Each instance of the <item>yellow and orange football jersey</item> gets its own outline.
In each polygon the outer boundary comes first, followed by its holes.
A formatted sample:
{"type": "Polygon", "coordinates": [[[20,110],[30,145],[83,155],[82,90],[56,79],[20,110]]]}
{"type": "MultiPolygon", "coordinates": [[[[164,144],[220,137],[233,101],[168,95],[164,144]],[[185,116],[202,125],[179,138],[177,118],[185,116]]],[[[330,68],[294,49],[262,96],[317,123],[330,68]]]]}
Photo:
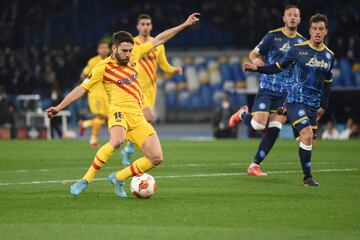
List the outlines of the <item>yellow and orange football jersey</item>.
{"type": "MultiPolygon", "coordinates": [[[[103,84],[102,83],[98,83],[91,92],[88,93],[88,103],[90,110],[93,114],[99,114],[107,116],[109,110],[109,106],[108,102],[109,102],[108,96],[103,84]]],[[[94,57],[93,57],[88,61],[87,66],[83,69],[82,73],[84,76],[88,76],[91,73],[92,69],[103,59],[98,55],[94,57]]]]}
{"type": "MultiPolygon", "coordinates": [[[[165,72],[170,74],[174,74],[174,68],[169,63],[166,57],[164,45],[160,45],[154,48],[146,54],[142,56],[142,57],[139,61],[139,74],[140,84],[142,88],[143,94],[147,101],[144,101],[144,107],[148,107],[153,108],[155,104],[156,94],[156,85],[157,73],[158,65],[165,72]]],[[[138,36],[134,38],[134,42],[135,46],[139,46],[143,44],[138,36]]]]}
{"type": "MultiPolygon", "coordinates": [[[[98,54],[97,56],[93,57],[88,61],[87,66],[83,69],[82,73],[84,76],[88,76],[91,72],[94,67],[102,60],[100,56],[98,54]]],[[[107,94],[103,86],[104,85],[99,84],[90,92],[89,93],[89,97],[95,96],[93,97],[99,96],[103,97],[106,96],[107,98],[107,94]]]]}
{"type": "Polygon", "coordinates": [[[150,41],[146,43],[138,46],[134,46],[129,63],[125,66],[118,65],[116,61],[111,56],[99,62],[93,69],[90,75],[85,79],[81,85],[82,87],[91,92],[98,83],[102,82],[109,97],[110,112],[115,109],[120,112],[130,113],[139,115],[143,115],[142,110],[142,101],[143,95],[139,80],[139,72],[138,67],[140,58],[154,47],[150,41]]]}

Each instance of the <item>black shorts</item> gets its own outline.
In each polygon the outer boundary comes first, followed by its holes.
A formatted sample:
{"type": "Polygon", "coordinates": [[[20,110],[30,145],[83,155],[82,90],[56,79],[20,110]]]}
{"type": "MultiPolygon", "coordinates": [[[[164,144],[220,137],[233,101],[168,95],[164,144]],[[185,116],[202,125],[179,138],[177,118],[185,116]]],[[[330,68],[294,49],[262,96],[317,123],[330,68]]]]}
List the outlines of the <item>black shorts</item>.
{"type": "Polygon", "coordinates": [[[304,128],[310,126],[312,127],[314,135],[314,139],[316,136],[316,134],[318,126],[316,120],[317,116],[317,112],[316,110],[305,105],[300,103],[286,103],[287,115],[287,117],[289,121],[296,130],[298,133],[304,128]]]}
{"type": "Polygon", "coordinates": [[[280,95],[272,91],[264,89],[260,89],[255,98],[252,108],[252,114],[263,113],[277,113],[277,109],[283,106],[285,99],[286,95],[280,95]]]}

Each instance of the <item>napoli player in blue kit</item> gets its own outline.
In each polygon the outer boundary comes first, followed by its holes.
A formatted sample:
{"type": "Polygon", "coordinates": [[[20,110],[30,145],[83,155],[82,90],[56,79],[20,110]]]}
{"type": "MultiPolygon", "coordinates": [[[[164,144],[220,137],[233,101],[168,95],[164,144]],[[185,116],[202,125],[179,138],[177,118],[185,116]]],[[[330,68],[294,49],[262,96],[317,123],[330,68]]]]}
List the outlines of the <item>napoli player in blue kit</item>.
{"type": "MultiPolygon", "coordinates": [[[[311,157],[313,141],[313,136],[317,128],[317,117],[322,114],[322,110],[321,106],[327,106],[332,78],[332,71],[334,63],[334,54],[324,43],[324,39],[328,32],[328,21],[325,15],[319,14],[315,14],[310,18],[309,25],[310,40],[296,45],[289,49],[285,57],[273,64],[264,66],[259,66],[247,63],[243,65],[244,71],[253,71],[261,73],[270,74],[278,73],[292,66],[297,82],[293,85],[286,98],[287,117],[298,132],[300,137],[299,155],[304,175],[303,182],[305,186],[320,186],[317,182],[313,180],[311,172],[311,157]]],[[[243,111],[240,118],[245,121],[249,114],[243,111]]]]}
{"type": "MultiPolygon", "coordinates": [[[[288,69],[277,74],[270,75],[264,74],[260,75],[260,88],[255,98],[252,109],[252,113],[246,124],[255,130],[264,130],[268,123],[268,128],[261,141],[256,154],[252,162],[247,170],[247,174],[253,176],[267,176],[260,169],[260,165],[271,149],[276,140],[283,125],[287,120],[285,116],[277,114],[277,109],[283,106],[287,93],[290,87],[296,80],[291,67],[288,69]]],[[[294,5],[285,6],[283,19],[284,23],[284,27],[273,30],[268,32],[257,46],[250,52],[249,57],[253,64],[264,67],[265,63],[272,64],[279,60],[286,55],[288,49],[296,44],[303,42],[306,39],[297,32],[297,28],[300,22],[300,11],[298,7],[294,5]]],[[[240,113],[249,111],[245,105],[229,119],[229,125],[233,128],[240,120],[240,113]]]]}

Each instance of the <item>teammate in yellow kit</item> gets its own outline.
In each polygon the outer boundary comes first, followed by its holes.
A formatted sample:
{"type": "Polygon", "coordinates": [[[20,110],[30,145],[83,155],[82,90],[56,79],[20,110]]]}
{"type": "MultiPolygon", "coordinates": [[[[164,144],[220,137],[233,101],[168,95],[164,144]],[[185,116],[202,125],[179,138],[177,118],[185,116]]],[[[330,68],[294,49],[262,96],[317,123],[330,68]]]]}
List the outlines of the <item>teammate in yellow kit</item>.
{"type": "MultiPolygon", "coordinates": [[[[85,128],[92,127],[92,132],[91,137],[89,143],[91,147],[98,148],[98,136],[101,130],[102,125],[107,123],[107,117],[109,109],[109,101],[107,93],[102,83],[98,83],[92,91],[88,93],[88,103],[90,110],[93,115],[93,118],[88,120],[79,120],[80,134],[81,137],[84,134],[85,128]]],[[[83,70],[80,77],[82,81],[87,77],[95,66],[102,60],[109,56],[109,44],[103,40],[99,42],[97,49],[97,56],[93,57],[88,61],[87,66],[83,70]]]]}
{"type": "MultiPolygon", "coordinates": [[[[159,45],[143,56],[139,61],[139,75],[140,83],[143,93],[143,112],[145,117],[148,122],[152,122],[154,119],[154,110],[156,98],[157,85],[156,83],[158,66],[167,74],[182,74],[182,67],[174,67],[169,64],[165,53],[165,49],[164,45],[159,45]]],[[[150,16],[146,14],[140,14],[137,19],[137,29],[139,34],[134,39],[134,43],[136,47],[147,42],[154,38],[150,36],[152,29],[152,20],[150,16]]],[[[127,142],[126,146],[121,151],[123,165],[130,165],[130,158],[131,154],[135,151],[135,147],[131,142],[127,142]]]]}
{"type": "Polygon", "coordinates": [[[158,137],[153,127],[146,120],[142,111],[142,92],[139,81],[138,67],[140,58],[154,48],[164,43],[181,31],[197,22],[199,14],[195,13],[188,17],[185,22],[173,28],[167,30],[161,33],[146,43],[135,47],[132,34],[122,31],[113,34],[112,55],[97,64],[90,74],[81,85],[76,87],[65,97],[61,103],[54,107],[46,109],[48,117],[52,117],[70,104],[84,95],[86,91],[92,91],[95,85],[102,82],[109,96],[110,102],[110,108],[108,118],[108,124],[110,135],[110,140],[98,150],[90,167],[83,178],[71,186],[70,191],[73,196],[78,196],[88,185],[93,179],[96,174],[126,139],[130,140],[143,152],[144,156],[136,160],[129,166],[117,172],[110,174],[108,179],[114,185],[115,193],[118,197],[126,197],[126,193],[124,190],[124,180],[130,177],[149,170],[160,164],[163,159],[162,148],[158,137]]]}

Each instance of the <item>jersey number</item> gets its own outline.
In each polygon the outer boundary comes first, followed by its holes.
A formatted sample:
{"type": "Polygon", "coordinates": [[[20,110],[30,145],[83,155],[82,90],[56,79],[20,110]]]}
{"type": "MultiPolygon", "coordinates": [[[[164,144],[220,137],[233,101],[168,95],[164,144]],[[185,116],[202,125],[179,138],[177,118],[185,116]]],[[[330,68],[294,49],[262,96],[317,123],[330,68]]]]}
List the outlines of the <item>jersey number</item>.
{"type": "Polygon", "coordinates": [[[118,120],[122,119],[123,118],[123,114],[120,112],[115,112],[114,115],[115,119],[118,120]]]}

